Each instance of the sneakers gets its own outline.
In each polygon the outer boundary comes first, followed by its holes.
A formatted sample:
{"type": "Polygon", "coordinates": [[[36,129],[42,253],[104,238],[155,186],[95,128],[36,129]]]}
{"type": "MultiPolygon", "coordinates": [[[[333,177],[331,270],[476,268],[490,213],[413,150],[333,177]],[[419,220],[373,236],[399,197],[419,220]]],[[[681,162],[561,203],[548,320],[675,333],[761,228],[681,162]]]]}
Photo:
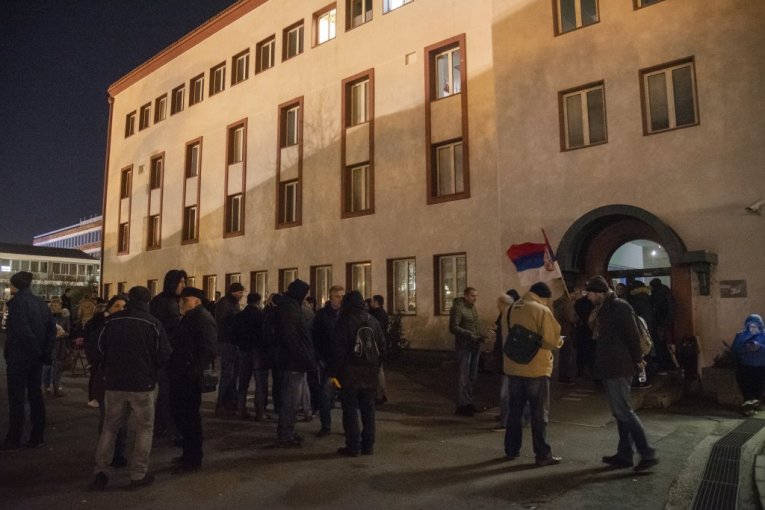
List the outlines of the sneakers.
{"type": "Polygon", "coordinates": [[[619,468],[625,468],[632,467],[634,464],[633,460],[621,456],[617,455],[607,456],[602,456],[602,462],[611,466],[619,468]]]}
{"type": "Polygon", "coordinates": [[[541,467],[560,464],[563,458],[560,457],[551,456],[546,458],[537,458],[535,462],[537,466],[541,467]]]}
{"type": "Polygon", "coordinates": [[[350,457],[358,457],[361,453],[357,450],[351,450],[350,448],[346,447],[342,447],[337,449],[337,454],[350,457]]]}
{"type": "Polygon", "coordinates": [[[55,389],[54,387],[53,393],[55,397],[65,397],[66,395],[63,391],[62,387],[56,387],[55,389]]]}
{"type": "Polygon", "coordinates": [[[148,474],[139,480],[131,480],[130,485],[130,489],[133,490],[143,487],[151,485],[155,479],[154,475],[148,474]]]}
{"type": "Polygon", "coordinates": [[[100,472],[95,475],[93,480],[90,485],[90,489],[96,491],[103,491],[108,483],[108,478],[104,472],[100,472]]]}
{"type": "Polygon", "coordinates": [[[97,400],[90,400],[89,402],[88,400],[87,406],[93,408],[99,408],[99,404],[97,400]]]}
{"type": "Polygon", "coordinates": [[[472,406],[470,405],[466,405],[468,406],[457,406],[454,414],[459,416],[463,416],[470,417],[474,416],[475,412],[472,406]]]}
{"type": "Polygon", "coordinates": [[[634,467],[634,471],[638,472],[647,470],[654,466],[659,462],[657,458],[650,458],[648,459],[644,458],[634,467]]]}
{"type": "Polygon", "coordinates": [[[753,400],[748,400],[744,402],[741,406],[741,411],[743,415],[748,417],[757,414],[757,409],[759,405],[759,401],[756,399],[751,399],[753,400]]]}
{"type": "Polygon", "coordinates": [[[331,432],[329,428],[321,428],[315,435],[315,437],[320,438],[326,437],[331,432]]]}

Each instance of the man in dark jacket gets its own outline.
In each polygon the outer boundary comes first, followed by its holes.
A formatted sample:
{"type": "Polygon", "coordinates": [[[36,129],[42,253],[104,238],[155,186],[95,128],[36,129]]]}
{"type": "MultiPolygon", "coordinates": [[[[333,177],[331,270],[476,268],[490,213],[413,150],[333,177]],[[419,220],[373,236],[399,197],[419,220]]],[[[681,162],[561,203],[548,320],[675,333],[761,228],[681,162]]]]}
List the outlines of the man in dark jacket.
{"type": "Polygon", "coordinates": [[[336,389],[329,380],[327,366],[331,356],[331,335],[340,314],[342,300],[345,294],[344,286],[334,285],[329,290],[329,299],[317,313],[313,322],[313,341],[317,357],[319,386],[318,397],[318,404],[321,426],[316,436],[320,438],[329,435],[331,428],[331,411],[336,389]]]}
{"type": "Polygon", "coordinates": [[[237,393],[237,411],[239,418],[246,419],[251,418],[246,408],[246,401],[250,380],[255,376],[255,420],[260,421],[265,419],[265,408],[267,397],[268,374],[264,360],[261,355],[264,319],[264,313],[260,306],[262,298],[259,293],[250,293],[247,297],[247,305],[239,314],[234,317],[233,330],[235,341],[239,351],[240,360],[237,393]]]}
{"type": "Polygon", "coordinates": [[[215,320],[202,304],[204,299],[204,291],[193,287],[185,287],[181,294],[181,310],[183,317],[172,340],[173,351],[168,367],[171,392],[171,408],[176,425],[182,436],[183,454],[172,461],[176,464],[173,474],[183,474],[198,470],[201,466],[202,456],[203,433],[200,412],[203,372],[212,365],[217,348],[217,325],[215,320]]]}
{"type": "MultiPolygon", "coordinates": [[[[380,326],[385,338],[384,342],[387,350],[388,344],[387,334],[389,326],[389,317],[384,307],[384,297],[378,294],[371,298],[369,309],[369,314],[377,320],[380,326]]],[[[384,369],[381,363],[379,368],[378,375],[379,382],[376,397],[376,404],[381,405],[388,401],[386,390],[384,369]]]]}
{"type": "Polygon", "coordinates": [[[42,366],[51,363],[51,355],[56,336],[56,323],[48,307],[43,300],[33,294],[29,288],[31,284],[33,274],[23,271],[13,275],[10,280],[12,298],[7,302],[8,314],[6,326],[7,336],[4,348],[4,355],[7,365],[7,386],[9,406],[9,428],[5,441],[0,447],[0,451],[14,451],[21,448],[25,414],[25,398],[29,400],[32,428],[29,440],[23,446],[33,448],[44,446],[45,408],[41,386],[42,366]]]}
{"type": "Polygon", "coordinates": [[[231,416],[236,413],[237,405],[237,386],[239,355],[233,328],[234,318],[241,310],[240,303],[245,290],[242,284],[238,282],[232,282],[229,287],[225,296],[218,300],[215,306],[215,316],[218,326],[218,352],[221,364],[217,403],[215,412],[216,416],[231,416]]]}
{"type": "Polygon", "coordinates": [[[98,340],[98,353],[95,361],[102,367],[105,379],[105,419],[96,452],[93,488],[101,490],[106,486],[118,432],[124,421],[128,411],[135,415],[136,435],[131,470],[131,488],[149,485],[154,481],[153,475],[147,474],[152,443],[157,376],[157,371],[168,360],[171,350],[162,324],[149,313],[150,292],[146,287],[136,286],[129,290],[127,308],[110,316],[105,323],[98,340]]]}
{"type": "Polygon", "coordinates": [[[302,437],[295,433],[294,429],[297,409],[299,404],[300,391],[306,372],[315,368],[316,363],[314,350],[303,314],[302,304],[308,294],[310,287],[306,282],[297,279],[290,283],[284,295],[274,297],[275,307],[275,333],[277,341],[277,365],[281,371],[281,404],[277,432],[277,445],[281,447],[302,447],[302,437]]]}
{"type": "Polygon", "coordinates": [[[473,401],[473,387],[477,378],[477,371],[480,352],[480,344],[482,340],[481,328],[475,303],[478,295],[476,288],[468,287],[463,291],[463,297],[455,298],[450,312],[449,331],[455,336],[455,349],[457,360],[458,379],[457,384],[457,404],[455,414],[463,416],[473,416],[476,411],[473,401]]]}
{"type": "MultiPolygon", "coordinates": [[[[153,298],[150,303],[150,313],[161,322],[165,330],[168,339],[172,339],[181,319],[179,303],[181,293],[185,285],[187,276],[185,271],[180,269],[174,269],[167,272],[164,278],[163,291],[153,298]]],[[[177,434],[170,410],[170,385],[166,368],[162,367],[158,374],[158,391],[155,409],[155,437],[159,438],[164,437],[175,438],[177,434]]]]}
{"type": "Polygon", "coordinates": [[[364,308],[363,296],[357,291],[351,291],[343,298],[342,311],[332,334],[332,354],[329,370],[330,374],[339,380],[346,446],[337,450],[339,454],[349,456],[372,455],[375,441],[375,397],[378,384],[378,364],[371,364],[362,356],[355,355],[356,340],[361,327],[371,328],[381,360],[386,352],[385,337],[379,323],[364,308]],[[360,413],[363,430],[358,426],[360,413]]]}
{"type": "Polygon", "coordinates": [[[669,345],[672,344],[672,334],[674,319],[674,300],[670,288],[662,283],[659,278],[655,278],[650,281],[651,294],[651,298],[654,314],[654,322],[653,329],[648,329],[651,333],[654,344],[659,370],[664,371],[676,368],[676,365],[669,351],[669,345]]]}
{"type": "Polygon", "coordinates": [[[618,467],[633,467],[633,444],[642,458],[634,470],[641,471],[647,469],[658,463],[655,450],[649,446],[643,425],[631,407],[630,398],[630,384],[634,375],[646,366],[642,358],[639,333],[635,313],[629,304],[616,296],[602,276],[596,276],[586,283],[587,298],[596,306],[597,317],[593,334],[597,344],[595,363],[595,377],[602,379],[608,401],[617,422],[619,441],[616,455],[602,457],[604,463],[618,467]]]}

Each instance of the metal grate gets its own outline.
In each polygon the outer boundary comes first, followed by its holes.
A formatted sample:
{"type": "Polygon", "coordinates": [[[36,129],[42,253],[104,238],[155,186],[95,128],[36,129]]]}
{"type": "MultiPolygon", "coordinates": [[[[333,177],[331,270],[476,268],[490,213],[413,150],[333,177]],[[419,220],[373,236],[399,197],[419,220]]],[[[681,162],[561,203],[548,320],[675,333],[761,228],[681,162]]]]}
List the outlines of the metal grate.
{"type": "Polygon", "coordinates": [[[693,505],[693,510],[734,510],[737,506],[739,471],[741,447],[765,426],[765,421],[758,419],[750,419],[743,422],[715,443],[713,447],[700,484],[697,490],[693,505]]]}

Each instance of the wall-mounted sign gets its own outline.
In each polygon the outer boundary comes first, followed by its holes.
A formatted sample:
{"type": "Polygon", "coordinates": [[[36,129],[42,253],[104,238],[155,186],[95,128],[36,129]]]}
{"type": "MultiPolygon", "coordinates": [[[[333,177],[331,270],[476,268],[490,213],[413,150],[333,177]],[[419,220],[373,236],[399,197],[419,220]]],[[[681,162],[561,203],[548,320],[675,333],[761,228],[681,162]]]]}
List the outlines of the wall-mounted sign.
{"type": "Polygon", "coordinates": [[[726,280],[724,281],[720,281],[720,298],[743,298],[747,296],[746,280],[726,280]]]}

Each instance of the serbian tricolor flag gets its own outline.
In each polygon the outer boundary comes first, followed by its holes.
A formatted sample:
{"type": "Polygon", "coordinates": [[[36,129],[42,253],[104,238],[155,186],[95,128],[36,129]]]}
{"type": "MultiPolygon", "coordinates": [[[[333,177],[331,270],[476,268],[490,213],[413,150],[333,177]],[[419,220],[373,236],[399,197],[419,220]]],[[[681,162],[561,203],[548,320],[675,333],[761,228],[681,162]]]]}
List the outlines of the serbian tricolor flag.
{"type": "Polygon", "coordinates": [[[561,271],[550,246],[545,237],[545,243],[524,243],[516,245],[511,245],[507,252],[508,256],[516,267],[521,285],[526,286],[530,286],[539,281],[545,282],[558,278],[562,278],[561,271]]]}

